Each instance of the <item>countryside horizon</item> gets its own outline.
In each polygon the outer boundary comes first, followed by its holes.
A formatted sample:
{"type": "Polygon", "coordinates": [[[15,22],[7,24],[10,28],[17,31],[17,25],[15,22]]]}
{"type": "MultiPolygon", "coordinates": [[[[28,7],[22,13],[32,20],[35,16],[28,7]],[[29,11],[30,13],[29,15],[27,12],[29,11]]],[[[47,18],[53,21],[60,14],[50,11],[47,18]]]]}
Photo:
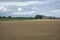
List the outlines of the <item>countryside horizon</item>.
{"type": "Polygon", "coordinates": [[[60,40],[60,0],[0,0],[0,40],[60,40]]]}

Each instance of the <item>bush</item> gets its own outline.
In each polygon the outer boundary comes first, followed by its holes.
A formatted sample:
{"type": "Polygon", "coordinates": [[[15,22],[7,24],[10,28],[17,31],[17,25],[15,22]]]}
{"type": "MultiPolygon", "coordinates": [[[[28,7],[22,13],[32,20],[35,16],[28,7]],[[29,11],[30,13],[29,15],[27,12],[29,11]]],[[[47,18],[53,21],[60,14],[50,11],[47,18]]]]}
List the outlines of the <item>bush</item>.
{"type": "Polygon", "coordinates": [[[42,19],[43,17],[43,15],[36,15],[35,18],[38,19],[42,19]]]}
{"type": "Polygon", "coordinates": [[[8,16],[8,18],[11,18],[11,16],[8,16]]]}

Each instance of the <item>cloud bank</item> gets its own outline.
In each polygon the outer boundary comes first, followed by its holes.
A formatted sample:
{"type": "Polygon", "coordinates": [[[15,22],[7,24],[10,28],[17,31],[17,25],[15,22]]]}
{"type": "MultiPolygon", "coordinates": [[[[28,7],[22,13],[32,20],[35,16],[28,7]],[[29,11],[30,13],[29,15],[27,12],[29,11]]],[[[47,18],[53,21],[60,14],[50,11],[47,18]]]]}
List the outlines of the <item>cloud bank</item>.
{"type": "Polygon", "coordinates": [[[0,15],[6,16],[10,16],[8,15],[13,16],[34,16],[38,14],[49,16],[53,16],[60,17],[60,0],[8,0],[10,1],[6,0],[0,0],[0,15]]]}

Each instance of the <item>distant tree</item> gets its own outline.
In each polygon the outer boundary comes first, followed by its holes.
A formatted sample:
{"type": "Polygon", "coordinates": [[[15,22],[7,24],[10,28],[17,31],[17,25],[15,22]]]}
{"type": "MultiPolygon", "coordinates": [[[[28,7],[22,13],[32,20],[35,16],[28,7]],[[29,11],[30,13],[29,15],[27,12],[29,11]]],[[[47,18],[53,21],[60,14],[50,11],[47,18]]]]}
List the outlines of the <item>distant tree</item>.
{"type": "Polygon", "coordinates": [[[38,19],[42,19],[43,17],[43,15],[36,15],[35,18],[38,19]]]}
{"type": "Polygon", "coordinates": [[[49,18],[52,19],[51,15],[49,18]]]}
{"type": "Polygon", "coordinates": [[[0,17],[1,19],[1,15],[0,17]]]}
{"type": "Polygon", "coordinates": [[[8,16],[8,18],[11,18],[11,16],[8,16]]]}
{"type": "Polygon", "coordinates": [[[52,18],[55,19],[55,17],[52,18]]]}
{"type": "Polygon", "coordinates": [[[55,17],[50,17],[52,16],[48,17],[51,19],[55,19],[55,17]]]}
{"type": "Polygon", "coordinates": [[[3,18],[6,18],[4,15],[3,18]]]}

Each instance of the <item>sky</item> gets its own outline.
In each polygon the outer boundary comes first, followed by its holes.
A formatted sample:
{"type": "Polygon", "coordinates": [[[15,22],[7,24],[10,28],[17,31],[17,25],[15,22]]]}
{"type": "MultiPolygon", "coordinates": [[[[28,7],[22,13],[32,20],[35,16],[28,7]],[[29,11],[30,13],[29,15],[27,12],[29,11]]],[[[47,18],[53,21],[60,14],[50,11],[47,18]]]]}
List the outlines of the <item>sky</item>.
{"type": "Polygon", "coordinates": [[[6,16],[19,17],[34,17],[36,15],[40,15],[51,16],[60,17],[60,0],[0,0],[0,16],[6,16]]]}

